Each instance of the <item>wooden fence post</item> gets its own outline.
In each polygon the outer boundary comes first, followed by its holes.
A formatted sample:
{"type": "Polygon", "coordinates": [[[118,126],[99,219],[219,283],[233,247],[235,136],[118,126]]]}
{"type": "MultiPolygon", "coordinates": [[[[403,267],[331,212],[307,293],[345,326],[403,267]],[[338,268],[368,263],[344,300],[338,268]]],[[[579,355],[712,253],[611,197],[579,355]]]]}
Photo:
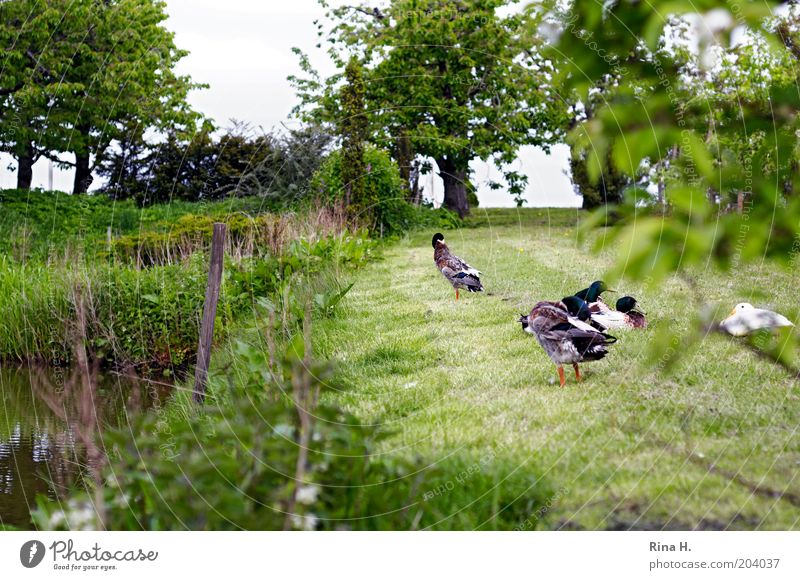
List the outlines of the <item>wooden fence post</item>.
{"type": "Polygon", "coordinates": [[[226,228],[225,223],[214,223],[213,230],[210,265],[198,347],[193,399],[197,403],[203,403],[205,394],[216,313],[221,286],[226,228]]]}

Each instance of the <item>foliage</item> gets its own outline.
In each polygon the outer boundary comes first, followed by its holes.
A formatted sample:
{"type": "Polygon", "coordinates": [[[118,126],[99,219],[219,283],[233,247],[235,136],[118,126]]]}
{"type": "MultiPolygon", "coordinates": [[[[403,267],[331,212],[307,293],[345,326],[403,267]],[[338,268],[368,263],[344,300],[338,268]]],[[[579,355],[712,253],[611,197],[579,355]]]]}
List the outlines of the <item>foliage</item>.
{"type": "MultiPolygon", "coordinates": [[[[791,234],[797,226],[781,219],[773,228],[755,228],[751,225],[771,223],[775,208],[784,206],[783,215],[793,214],[794,196],[785,197],[773,184],[793,179],[790,164],[795,143],[793,100],[783,100],[785,123],[777,123],[778,130],[752,144],[745,164],[720,141],[726,135],[752,134],[767,123],[772,126],[772,112],[761,108],[757,94],[746,92],[713,102],[694,98],[682,82],[684,65],[664,48],[663,30],[678,15],[695,14],[694,4],[675,2],[669,15],[661,15],[651,6],[620,2],[605,14],[599,5],[575,4],[568,16],[572,26],[593,34],[599,44],[607,43],[609,49],[605,59],[563,32],[559,48],[566,49],[568,44],[581,68],[578,76],[576,64],[564,63],[565,83],[583,96],[620,66],[625,72],[623,81],[598,108],[592,121],[577,126],[570,137],[586,151],[589,177],[596,181],[608,158],[616,170],[632,176],[645,158],[658,161],[675,145],[679,148],[667,194],[672,216],[669,221],[637,215],[633,257],[626,253],[629,271],[644,272],[644,265],[658,255],[659,276],[712,254],[724,266],[734,254],[743,218],[732,214],[719,215],[723,209],[715,196],[719,190],[747,191],[752,203],[749,220],[748,247],[758,254],[758,248],[779,259],[789,257],[792,235],[774,236],[775,230],[791,234]],[[727,116],[712,126],[718,136],[713,143],[706,140],[710,119],[716,119],[721,110],[727,116]],[[653,126],[640,124],[642,118],[653,119],[653,126]],[[752,168],[769,168],[763,176],[752,168]],[[694,234],[689,238],[684,235],[689,225],[694,234]]],[[[743,22],[763,31],[761,7],[743,12],[743,22]]],[[[633,190],[630,207],[649,197],[645,192],[633,190]]],[[[703,10],[726,6],[722,2],[703,4],[703,10]]],[[[774,100],[783,91],[779,83],[771,89],[774,100]]],[[[706,40],[697,61],[710,47],[706,40]]]]}
{"type": "Polygon", "coordinates": [[[207,252],[214,221],[224,221],[228,226],[226,253],[228,257],[216,328],[220,336],[257,298],[279,292],[295,275],[312,276],[326,268],[359,267],[374,255],[375,244],[365,231],[348,234],[346,222],[327,210],[281,215],[267,214],[247,215],[258,212],[258,200],[247,199],[204,205],[182,203],[138,209],[130,202],[113,202],[104,197],[22,192],[1,192],[0,228],[8,232],[9,253],[0,263],[0,361],[70,360],[76,336],[89,335],[88,351],[96,357],[116,365],[132,364],[156,370],[186,367],[195,352],[207,274],[207,252]],[[84,309],[88,326],[82,334],[73,326],[78,306],[84,309]],[[105,228],[113,226],[114,231],[138,232],[113,238],[109,257],[105,228]],[[20,226],[27,232],[20,241],[20,226]],[[207,215],[188,213],[203,210],[207,215]]]}
{"type": "Polygon", "coordinates": [[[307,196],[309,178],[324,159],[330,139],[329,135],[317,127],[309,126],[283,133],[255,134],[248,124],[235,122],[218,137],[213,136],[214,128],[208,123],[192,136],[169,133],[164,142],[148,143],[141,137],[120,143],[120,148],[111,152],[99,172],[107,181],[104,191],[115,199],[134,198],[140,206],[180,199],[189,201],[214,200],[245,196],[261,196],[270,207],[295,205],[307,196]]]}
{"type": "Polygon", "coordinates": [[[365,157],[365,146],[367,139],[367,123],[365,103],[365,86],[360,63],[354,57],[348,62],[345,72],[346,83],[341,91],[342,116],[339,120],[339,132],[341,139],[341,152],[340,177],[344,193],[345,206],[355,215],[371,214],[373,200],[367,196],[364,181],[367,171],[365,157]]]}
{"type": "Polygon", "coordinates": [[[589,178],[586,158],[584,154],[579,153],[570,158],[570,174],[575,193],[581,195],[583,199],[582,205],[584,209],[592,209],[607,204],[618,204],[622,202],[625,189],[631,185],[631,177],[618,171],[613,165],[606,165],[600,178],[596,181],[589,178]]]}
{"type": "MultiPolygon", "coordinates": [[[[408,230],[413,224],[414,212],[411,205],[407,203],[398,169],[387,153],[373,146],[367,146],[364,151],[365,173],[363,177],[363,201],[361,206],[362,212],[355,217],[375,228],[382,228],[385,233],[398,233],[408,230]]],[[[344,199],[347,193],[342,149],[332,153],[312,179],[311,191],[329,204],[344,199]]]]}
{"type": "MultiPolygon", "coordinates": [[[[325,269],[337,270],[342,267],[355,268],[363,266],[374,255],[375,243],[368,236],[366,230],[355,235],[347,232],[323,238],[314,243],[301,238],[293,241],[281,255],[246,259],[237,264],[231,264],[226,279],[226,291],[230,307],[234,312],[249,311],[263,298],[276,296],[282,298],[290,288],[297,273],[307,276],[313,276],[325,269]]],[[[318,305],[326,313],[330,313],[345,293],[338,289],[330,294],[323,293],[318,305]]]]}
{"type": "Polygon", "coordinates": [[[49,156],[62,166],[76,167],[74,193],[85,193],[92,180],[91,173],[103,160],[113,140],[124,140],[126,133],[132,130],[136,132],[172,130],[194,125],[198,117],[186,104],[187,93],[199,86],[186,77],[175,75],[173,68],[187,53],[176,48],[172,34],[162,24],[167,17],[164,2],[151,0],[116,0],[99,3],[92,0],[48,0],[44,3],[31,0],[10,0],[0,3],[0,44],[6,48],[3,61],[3,80],[0,85],[0,147],[19,160],[19,188],[27,189],[31,183],[24,175],[39,156],[49,156]],[[68,151],[74,154],[74,162],[60,156],[68,151]]]}
{"type": "MultiPolygon", "coordinates": [[[[454,3],[437,0],[398,0],[376,9],[363,5],[337,7],[327,13],[332,25],[327,37],[333,54],[344,67],[342,52],[363,54],[367,106],[375,142],[396,151],[401,144],[414,152],[400,155],[404,160],[418,155],[434,158],[445,186],[444,206],[464,216],[469,210],[466,192],[472,158],[491,159],[501,168],[515,161],[519,146],[528,144],[547,146],[557,139],[564,119],[561,102],[553,97],[552,63],[538,55],[542,40],[530,34],[539,15],[513,12],[501,17],[501,9],[510,4],[505,0],[460,0],[454,3]]],[[[324,81],[311,69],[308,58],[301,54],[301,65],[308,78],[292,78],[309,117],[329,121],[343,116],[336,98],[340,74],[324,81]]],[[[522,193],[524,177],[509,169],[505,172],[512,195],[522,193]]]]}
{"type": "MultiPolygon", "coordinates": [[[[54,268],[37,265],[14,265],[5,260],[0,264],[0,285],[3,297],[0,301],[0,359],[7,361],[56,360],[65,363],[71,359],[75,342],[84,334],[90,338],[87,347],[97,358],[121,365],[128,363],[158,369],[180,368],[190,361],[196,349],[206,281],[204,258],[199,256],[185,264],[138,271],[126,267],[97,265],[92,267],[54,268]],[[76,329],[76,310],[79,306],[86,313],[87,329],[76,329]]],[[[217,328],[221,334],[225,327],[222,320],[217,328]]]]}
{"type": "MultiPolygon", "coordinates": [[[[426,475],[407,460],[383,461],[375,448],[386,435],[374,427],[362,425],[355,417],[328,403],[318,403],[320,390],[327,390],[330,366],[312,361],[306,332],[284,342],[279,356],[242,343],[237,347],[243,365],[229,391],[214,390],[218,404],[200,411],[174,415],[167,423],[151,413],[142,417],[134,427],[111,432],[104,440],[112,461],[104,474],[102,525],[111,530],[344,529],[401,529],[413,527],[412,507],[426,475]]],[[[75,514],[91,505],[86,492],[77,494],[67,504],[66,513],[42,501],[34,519],[42,529],[62,529],[76,520],[75,514]]],[[[93,527],[96,522],[84,519],[84,524],[93,527]]]]}

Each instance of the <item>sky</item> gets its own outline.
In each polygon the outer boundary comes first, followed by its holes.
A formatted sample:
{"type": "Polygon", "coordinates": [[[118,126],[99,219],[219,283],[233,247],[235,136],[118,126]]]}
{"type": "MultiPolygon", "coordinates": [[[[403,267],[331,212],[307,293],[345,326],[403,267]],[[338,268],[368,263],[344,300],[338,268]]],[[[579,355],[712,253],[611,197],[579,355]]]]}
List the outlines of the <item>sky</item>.
{"type": "MultiPolygon", "coordinates": [[[[323,49],[316,49],[318,40],[314,20],[323,18],[323,11],[315,0],[167,0],[168,28],[174,32],[176,45],[191,53],[179,63],[178,73],[191,75],[196,82],[210,84],[209,88],[191,93],[190,104],[224,128],[233,119],[249,122],[253,126],[268,130],[297,124],[290,117],[291,109],[297,103],[287,76],[299,73],[298,60],[291,50],[296,45],[311,56],[312,63],[323,76],[335,72],[323,49]]],[[[580,206],[581,198],[575,195],[565,171],[569,154],[567,146],[559,145],[548,155],[536,148],[526,147],[521,150],[516,168],[528,176],[529,181],[525,196],[529,206],[568,207],[580,206]]],[[[473,168],[481,207],[515,206],[512,197],[504,190],[491,191],[485,182],[497,178],[497,172],[485,163],[475,161],[473,168]]],[[[14,162],[8,157],[0,155],[0,188],[14,187],[16,175],[6,168],[14,162]]],[[[442,190],[439,176],[428,176],[422,181],[427,194],[441,202],[442,190]]],[[[48,162],[40,161],[34,168],[34,187],[48,188],[48,162]]],[[[55,169],[53,176],[55,189],[71,190],[71,173],[55,169]]]]}

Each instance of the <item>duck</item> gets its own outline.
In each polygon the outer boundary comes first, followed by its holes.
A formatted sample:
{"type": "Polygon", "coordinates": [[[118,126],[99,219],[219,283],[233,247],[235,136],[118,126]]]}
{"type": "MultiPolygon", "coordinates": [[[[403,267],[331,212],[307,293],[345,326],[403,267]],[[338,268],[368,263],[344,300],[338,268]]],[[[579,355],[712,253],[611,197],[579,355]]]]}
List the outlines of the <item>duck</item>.
{"type": "Polygon", "coordinates": [[[561,303],[565,305],[570,315],[592,326],[603,333],[607,328],[593,318],[589,305],[582,299],[574,295],[562,298],[561,303]]]}
{"type": "Polygon", "coordinates": [[[624,296],[616,301],[615,309],[612,309],[598,298],[598,301],[588,306],[591,314],[591,319],[608,329],[613,328],[624,328],[643,329],[647,327],[646,314],[637,308],[638,301],[631,296],[624,296]]]}
{"type": "Polygon", "coordinates": [[[566,382],[563,364],[572,364],[577,382],[582,380],[578,363],[603,359],[608,353],[608,349],[617,339],[570,315],[567,306],[561,301],[557,302],[539,301],[528,315],[521,315],[519,320],[524,331],[535,336],[542,347],[557,367],[561,388],[566,382]]]}
{"type": "Polygon", "coordinates": [[[603,281],[599,280],[593,282],[589,287],[575,293],[575,296],[590,304],[601,300],[601,296],[603,292],[615,292],[615,290],[610,289],[603,281]]]}
{"type": "Polygon", "coordinates": [[[775,312],[765,309],[755,308],[751,303],[739,303],[733,309],[729,316],[719,323],[719,328],[730,335],[739,337],[748,335],[758,330],[767,329],[774,329],[782,327],[792,327],[795,325],[784,316],[775,312]]]}
{"type": "Polygon", "coordinates": [[[436,233],[432,239],[432,245],[434,249],[434,260],[437,267],[445,278],[449,281],[455,290],[456,294],[456,302],[459,298],[459,289],[465,289],[471,292],[481,292],[484,290],[480,279],[481,272],[472,267],[464,261],[452,253],[444,241],[444,236],[440,233],[436,233]]]}

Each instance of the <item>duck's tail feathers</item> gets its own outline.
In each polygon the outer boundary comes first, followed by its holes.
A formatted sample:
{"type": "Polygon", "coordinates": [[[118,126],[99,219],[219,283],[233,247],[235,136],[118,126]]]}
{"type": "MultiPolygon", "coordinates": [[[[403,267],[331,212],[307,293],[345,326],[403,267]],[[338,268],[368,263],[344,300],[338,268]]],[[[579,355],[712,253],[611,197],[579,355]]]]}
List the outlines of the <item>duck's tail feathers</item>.
{"type": "Polygon", "coordinates": [[[475,274],[471,273],[468,271],[461,271],[456,276],[460,283],[464,285],[466,289],[470,292],[481,292],[484,290],[481,282],[479,277],[475,274]]]}

